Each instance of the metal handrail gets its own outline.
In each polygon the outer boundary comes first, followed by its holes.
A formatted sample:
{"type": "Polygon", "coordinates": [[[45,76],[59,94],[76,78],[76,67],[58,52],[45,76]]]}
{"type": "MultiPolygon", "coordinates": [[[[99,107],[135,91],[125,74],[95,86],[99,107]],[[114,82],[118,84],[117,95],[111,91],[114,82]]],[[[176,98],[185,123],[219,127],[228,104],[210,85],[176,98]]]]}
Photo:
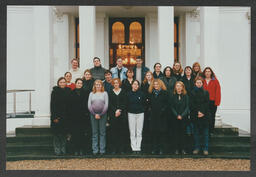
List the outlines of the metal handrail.
{"type": "Polygon", "coordinates": [[[32,101],[31,100],[32,95],[31,94],[32,91],[36,91],[32,89],[13,89],[11,90],[7,90],[7,93],[13,93],[13,108],[14,116],[16,116],[16,94],[18,92],[29,92],[29,112],[31,115],[32,110],[31,112],[31,105],[32,101]]]}

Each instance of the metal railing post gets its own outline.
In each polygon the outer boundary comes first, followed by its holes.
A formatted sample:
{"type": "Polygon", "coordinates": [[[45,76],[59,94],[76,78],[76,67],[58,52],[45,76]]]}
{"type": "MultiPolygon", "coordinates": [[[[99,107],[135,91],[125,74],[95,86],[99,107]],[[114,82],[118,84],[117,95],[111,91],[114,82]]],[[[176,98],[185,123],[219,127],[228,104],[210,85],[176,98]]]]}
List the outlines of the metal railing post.
{"type": "Polygon", "coordinates": [[[29,112],[31,115],[31,90],[29,93],[29,112]]]}
{"type": "Polygon", "coordinates": [[[16,117],[16,92],[13,92],[13,98],[14,104],[13,105],[14,117],[16,117]]]}

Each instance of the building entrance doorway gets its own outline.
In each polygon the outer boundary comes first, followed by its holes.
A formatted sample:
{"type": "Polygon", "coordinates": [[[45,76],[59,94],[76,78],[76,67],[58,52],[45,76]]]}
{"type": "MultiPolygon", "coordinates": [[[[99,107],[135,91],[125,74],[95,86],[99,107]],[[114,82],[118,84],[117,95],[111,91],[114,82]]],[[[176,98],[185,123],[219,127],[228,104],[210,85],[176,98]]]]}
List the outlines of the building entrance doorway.
{"type": "Polygon", "coordinates": [[[128,68],[132,68],[136,63],[136,58],[140,58],[144,61],[143,63],[145,64],[145,27],[144,23],[145,19],[143,18],[110,18],[109,21],[109,62],[110,68],[116,65],[116,60],[121,57],[123,61],[123,65],[128,68]]]}

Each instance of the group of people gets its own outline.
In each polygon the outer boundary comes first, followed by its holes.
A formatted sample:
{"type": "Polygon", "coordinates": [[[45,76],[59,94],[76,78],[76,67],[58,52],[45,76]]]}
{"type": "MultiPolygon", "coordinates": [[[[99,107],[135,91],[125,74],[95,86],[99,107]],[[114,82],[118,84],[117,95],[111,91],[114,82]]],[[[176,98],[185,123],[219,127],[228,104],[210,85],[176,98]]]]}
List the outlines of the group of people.
{"type": "Polygon", "coordinates": [[[94,67],[83,72],[79,69],[77,58],[71,61],[72,67],[70,71],[65,73],[64,76],[58,79],[57,84],[53,89],[51,96],[51,127],[53,131],[54,139],[53,143],[54,147],[54,151],[56,155],[66,154],[67,149],[66,142],[69,141],[72,145],[72,150],[75,155],[83,155],[87,153],[91,153],[95,155],[99,154],[103,155],[107,152],[113,154],[122,153],[129,153],[130,148],[133,154],[140,154],[142,150],[154,154],[162,154],[167,153],[167,144],[170,143],[172,152],[176,154],[185,154],[190,153],[197,154],[202,151],[203,155],[208,155],[209,136],[213,133],[215,121],[216,107],[220,105],[221,95],[220,85],[216,76],[211,68],[207,67],[202,71],[199,62],[194,63],[192,67],[187,66],[183,69],[179,62],[174,62],[173,67],[167,66],[161,71],[162,67],[160,63],[155,63],[153,73],[147,67],[143,66],[143,61],[139,58],[136,59],[136,66],[132,69],[128,69],[124,66],[121,58],[117,59],[116,66],[108,70],[102,67],[100,58],[96,57],[93,59],[94,67]]]}

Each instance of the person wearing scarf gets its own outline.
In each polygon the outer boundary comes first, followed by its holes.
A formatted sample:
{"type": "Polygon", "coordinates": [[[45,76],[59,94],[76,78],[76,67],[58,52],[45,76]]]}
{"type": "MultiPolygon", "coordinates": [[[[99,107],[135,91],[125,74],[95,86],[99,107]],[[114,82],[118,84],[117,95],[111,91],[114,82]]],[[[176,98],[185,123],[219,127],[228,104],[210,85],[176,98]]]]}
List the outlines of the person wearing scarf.
{"type": "Polygon", "coordinates": [[[203,80],[205,80],[201,77],[197,77],[195,80],[195,86],[191,93],[190,106],[190,114],[194,129],[194,143],[195,141],[194,147],[193,154],[198,154],[201,149],[200,144],[203,144],[202,148],[203,152],[204,155],[208,155],[208,150],[209,130],[209,95],[208,91],[204,90],[203,87],[203,80]],[[202,137],[203,141],[201,142],[200,140],[202,137]]]}
{"type": "Polygon", "coordinates": [[[154,79],[151,83],[149,89],[149,94],[150,92],[149,99],[151,112],[150,129],[150,136],[152,140],[152,145],[151,150],[152,150],[151,154],[158,154],[162,155],[164,152],[165,144],[166,140],[167,122],[166,110],[168,103],[168,96],[165,85],[164,84],[162,80],[158,79],[154,79]]]}

